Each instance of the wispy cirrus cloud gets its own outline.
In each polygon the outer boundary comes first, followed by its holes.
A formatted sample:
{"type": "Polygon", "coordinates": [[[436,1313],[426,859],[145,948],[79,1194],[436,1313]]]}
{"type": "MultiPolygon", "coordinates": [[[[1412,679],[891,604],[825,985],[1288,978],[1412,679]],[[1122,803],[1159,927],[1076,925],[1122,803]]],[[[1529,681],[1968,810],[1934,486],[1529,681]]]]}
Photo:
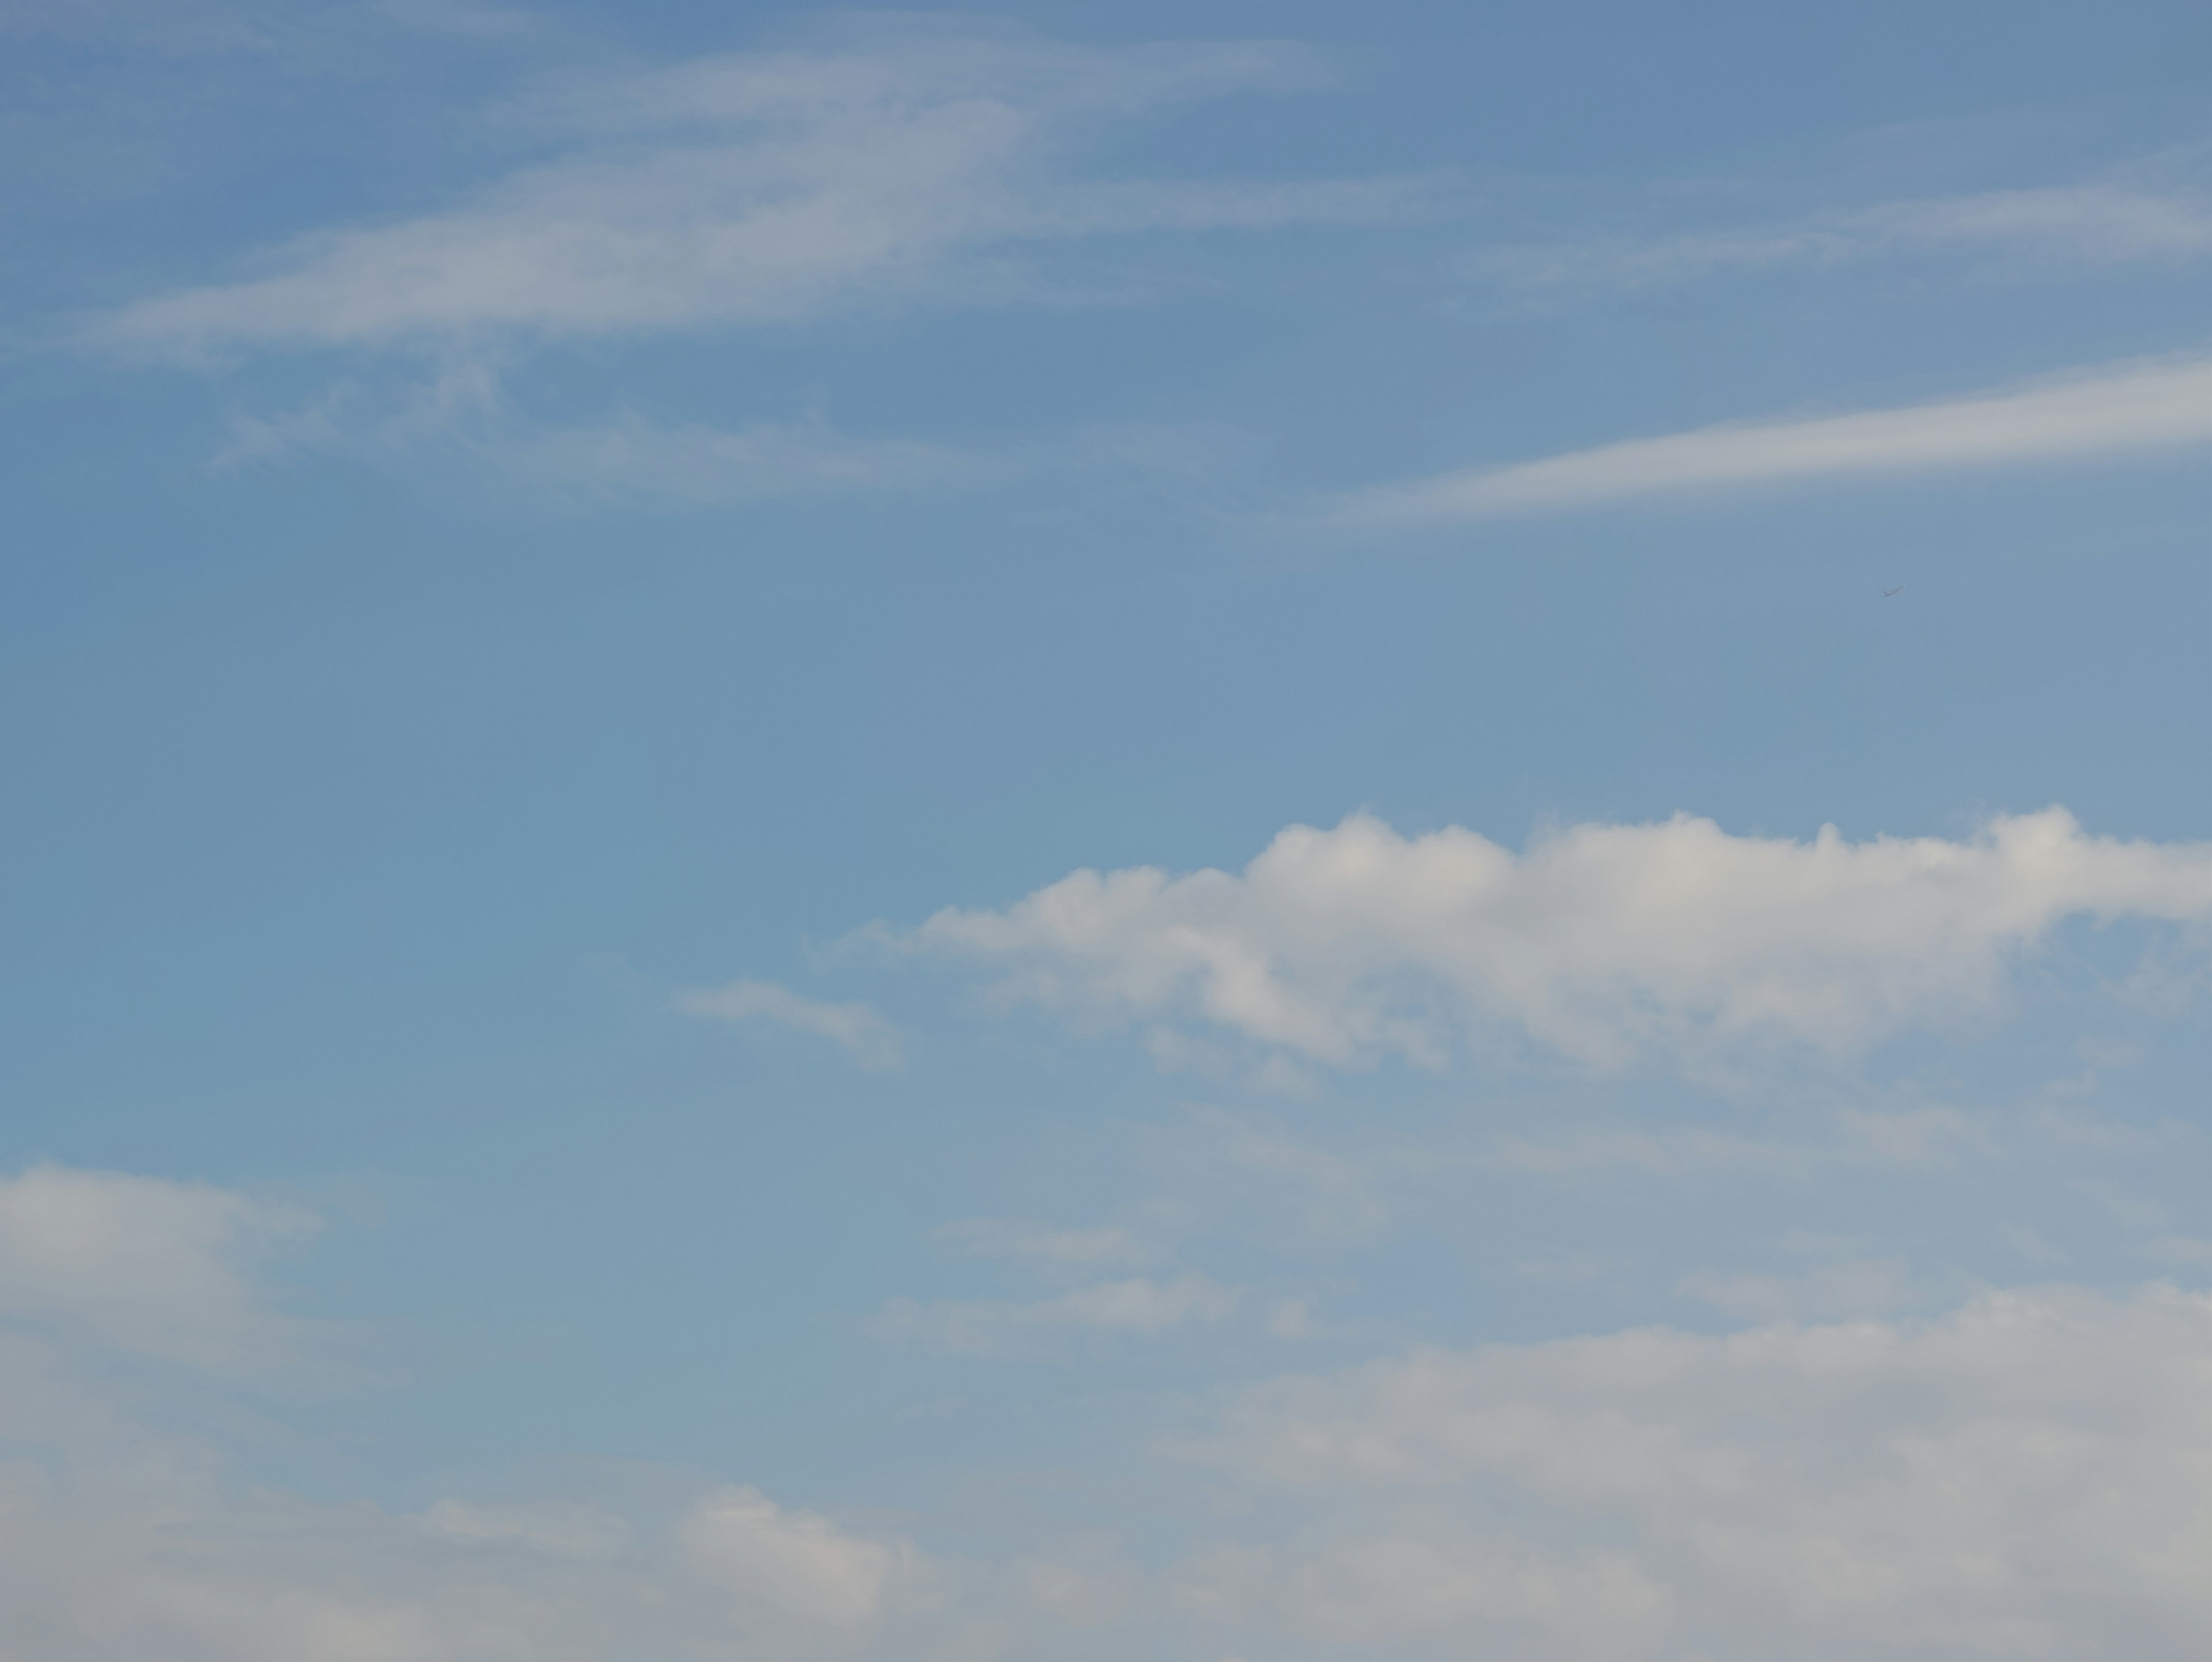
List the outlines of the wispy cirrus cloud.
{"type": "Polygon", "coordinates": [[[1435,178],[1222,181],[1086,176],[1079,162],[1095,133],[1179,104],[1232,94],[1303,91],[1327,80],[1326,65],[1309,49],[1271,41],[1096,49],[942,32],[846,48],[735,54],[555,89],[510,112],[514,121],[547,131],[557,153],[442,210],[391,223],[321,231],[263,257],[258,276],[148,297],[94,326],[92,338],[114,347],[169,353],[447,341],[496,333],[584,338],[791,321],[856,307],[1066,298],[1080,291],[1047,276],[1036,261],[1043,248],[1127,234],[1385,222],[1435,212],[1443,192],[1435,178]]]}
{"type": "Polygon", "coordinates": [[[1729,424],[1608,444],[1531,461],[1472,467],[1351,493],[1324,508],[1327,521],[1346,528],[1401,529],[1597,508],[1618,504],[1835,481],[1895,478],[2173,451],[2212,445],[2212,359],[2189,357],[2124,363],[1939,402],[1845,414],[1729,424]]]}

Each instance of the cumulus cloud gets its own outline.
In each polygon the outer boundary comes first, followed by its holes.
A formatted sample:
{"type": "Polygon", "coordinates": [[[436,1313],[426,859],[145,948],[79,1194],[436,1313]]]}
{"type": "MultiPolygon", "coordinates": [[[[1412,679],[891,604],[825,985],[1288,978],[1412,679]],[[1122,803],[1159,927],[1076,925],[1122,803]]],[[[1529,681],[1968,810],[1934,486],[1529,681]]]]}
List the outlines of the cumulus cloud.
{"type": "Polygon", "coordinates": [[[1319,1616],[1346,1641],[1426,1632],[1480,1645],[1528,1623],[1552,1639],[1516,1654],[1746,1658],[1786,1654],[1814,1661],[1998,1653],[2051,1659],[2114,1652],[2178,1662],[2212,1644],[2212,1598],[2200,1571],[2212,1535],[2212,1299],[2155,1286],[2123,1300],[2067,1288],[1984,1294],[1936,1321],[1770,1326],[1717,1337],[1652,1329],[1551,1343],[1420,1354],[1339,1376],[1283,1381],[1246,1395],[1209,1443],[1183,1450],[1250,1482],[1303,1496],[1340,1519],[1324,1543],[1289,1557],[1231,1547],[1190,1566],[1196,1594],[1300,1626],[1319,1616]],[[1406,1523],[1382,1529],[1351,1523],[1392,1495],[1406,1523]],[[1472,1520],[1516,1517],[1515,1546],[1472,1520]]]}
{"type": "Polygon", "coordinates": [[[1409,838],[1362,814],[1330,831],[1291,826],[1238,874],[1212,869],[1177,877],[1154,868],[1078,872],[1001,910],[945,910],[911,932],[872,931],[871,939],[899,953],[966,959],[1000,972],[994,996],[1084,1017],[1204,1027],[1316,1062],[1358,1067],[1390,1055],[1440,1065],[1458,1033],[1502,1025],[1571,1056],[1601,1065],[1711,1055],[1724,1045],[1779,1044],[1842,1056],[1909,1029],[1949,1026],[2000,1009],[2012,965],[2069,918],[2195,920],[2212,916],[2212,847],[2094,837],[2057,809],[1991,819],[1975,837],[1846,840],[1831,826],[1809,841],[1729,835],[1711,821],[1683,816],[1656,825],[1580,825],[1540,837],[1519,855],[1459,827],[1409,838]]]}
{"type": "Polygon", "coordinates": [[[313,1230],[315,1221],[299,1209],[203,1184],[46,1165],[0,1180],[0,1317],[55,1328],[127,1352],[230,1371],[277,1361],[289,1348],[290,1324],[271,1309],[248,1270],[255,1257],[313,1230]]]}
{"type": "Polygon", "coordinates": [[[2212,443],[2212,362],[2191,357],[2119,364],[1947,401],[1834,416],[1722,425],[1658,437],[1626,441],[1528,462],[1474,467],[1353,493],[1329,509],[1332,521],[1346,527],[1406,527],[1575,510],[1642,500],[1834,480],[1896,478],[2178,450],[2212,443]]]}
{"type": "Polygon", "coordinates": [[[895,1068],[901,1059],[897,1030],[871,1006],[860,1002],[834,1003],[810,999],[769,981],[740,980],[719,988],[684,992],[677,997],[678,1008],[688,1014],[731,1022],[756,1022],[778,1026],[824,1038],[847,1050],[865,1068],[895,1068]]]}
{"type": "Polygon", "coordinates": [[[517,114],[562,147],[553,159],[496,182],[462,205],[393,223],[319,233],[264,259],[262,276],[142,300],[106,321],[97,334],[113,345],[185,352],[228,346],[313,346],[455,338],[496,330],[579,337],[787,321],[860,305],[1047,298],[1060,292],[1032,263],[1041,247],[1111,234],[1385,221],[1431,210],[1434,182],[1398,180],[1230,182],[1085,179],[1073,163],[1090,134],[1174,104],[1234,93],[1301,90],[1325,78],[1310,52],[1271,42],[1088,48],[927,32],[881,46],[726,55],[544,94],[517,114]]]}

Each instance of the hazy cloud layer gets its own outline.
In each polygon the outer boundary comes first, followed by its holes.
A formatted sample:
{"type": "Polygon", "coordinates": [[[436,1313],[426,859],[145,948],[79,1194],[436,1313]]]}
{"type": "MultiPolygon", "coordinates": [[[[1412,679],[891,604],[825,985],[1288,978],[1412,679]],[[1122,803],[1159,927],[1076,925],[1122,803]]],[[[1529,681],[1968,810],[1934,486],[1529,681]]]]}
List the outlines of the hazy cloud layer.
{"type": "Polygon", "coordinates": [[[1843,1056],[1909,1029],[1948,1026],[2002,1008],[2011,966],[2067,918],[2196,920],[2212,916],[2212,847],[2124,842],[2086,834],[2063,810],[1994,819],[1974,837],[1846,840],[1831,826],[1810,842],[1733,835],[1686,815],[1650,825],[1577,825],[1540,838],[1520,855],[1462,828],[1409,838],[1364,815],[1328,831],[1292,826],[1242,872],[1079,871],[1000,911],[946,910],[909,933],[875,935],[901,953],[965,959],[1001,972],[994,996],[1085,1017],[1206,1027],[1320,1063],[1356,1067],[1389,1055],[1439,1065],[1467,1030],[1502,1024],[1559,1051],[1600,1065],[1717,1054],[1720,1047],[1779,1044],[1843,1056]]]}
{"type": "Polygon", "coordinates": [[[2112,1652],[2178,1662],[2212,1644],[2212,1599],[2198,1568],[2212,1543],[2212,1301],[2156,1286],[2124,1300],[2065,1289],[1984,1295],[1940,1321],[1763,1327],[1723,1337],[1650,1330],[1545,1344],[1421,1354],[1332,1378],[1285,1381],[1246,1396],[1217,1439],[1186,1452],[1345,1519],[1376,1517],[1382,1497],[1398,1496],[1396,1526],[1323,1525],[1322,1543],[1289,1552],[1231,1548],[1193,1561],[1196,1594],[1304,1631],[1317,1622],[1346,1643],[1425,1637],[1475,1646],[1522,1641],[1516,1654],[1625,1658],[1802,1656],[1811,1662],[1993,1653],[2055,1659],[2112,1652]]]}

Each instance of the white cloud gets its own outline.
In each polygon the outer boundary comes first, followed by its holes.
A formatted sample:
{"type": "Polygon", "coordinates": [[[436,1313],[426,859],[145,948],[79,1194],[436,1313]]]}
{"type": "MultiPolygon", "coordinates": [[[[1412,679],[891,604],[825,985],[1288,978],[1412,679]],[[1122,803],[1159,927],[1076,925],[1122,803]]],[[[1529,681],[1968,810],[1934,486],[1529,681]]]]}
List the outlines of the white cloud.
{"type": "Polygon", "coordinates": [[[1407,180],[1212,182],[1083,180],[1068,165],[1088,133],[1173,103],[1238,92],[1298,90],[1323,78],[1312,53],[1267,42],[1090,49],[927,33],[871,48],[735,54],[568,90],[521,113],[574,147],[556,159],[497,182],[465,206],[392,224],[319,233],[264,259],[266,276],[147,299],[125,309],[97,332],[112,344],[185,353],[228,345],[324,345],[468,337],[493,330],[581,336],[792,320],[842,307],[928,300],[966,302],[1052,295],[1028,253],[1049,243],[1134,232],[1370,222],[1428,210],[1434,184],[1407,180]]]}
{"type": "Polygon", "coordinates": [[[1524,463],[1480,466],[1352,494],[1330,510],[1335,523],[1362,527],[1415,527],[1572,510],[1640,500],[1838,479],[1893,478],[2172,450],[2212,443],[2212,362],[2193,357],[2131,362],[1948,401],[1837,416],[1717,426],[1659,437],[1626,441],[1524,463]]]}
{"type": "Polygon", "coordinates": [[[1237,1294],[1199,1274],[1164,1280],[1139,1277],[1102,1282],[1041,1300],[891,1301],[870,1322],[870,1331],[881,1341],[955,1354],[979,1355],[1032,1355],[1055,1339],[1083,1334],[1101,1337],[1151,1338],[1192,1323],[1218,1324],[1235,1310],[1237,1294]]]}
{"type": "Polygon", "coordinates": [[[2212,1645],[2212,1596],[2200,1571],[2212,1534],[2212,1300],[2155,1286],[2123,1301],[2067,1289],[1983,1295],[1939,1321],[1766,1327],[1720,1337],[1655,1330],[1464,1353],[1428,1352],[1333,1378],[1283,1381],[1244,1397],[1199,1456],[1249,1482],[1304,1495],[1320,1513],[1324,1543],[1287,1562],[1237,1549],[1193,1565],[1201,1588],[1301,1629],[1319,1616],[1346,1639],[1394,1637],[1417,1627],[1495,1645],[1507,1621],[1552,1630],[1552,1653],[1604,1657],[1802,1657],[1811,1662],[1996,1653],[2055,1659],[2109,1653],[2180,1662],[2212,1645]],[[1358,1521],[1395,1495],[1399,1524],[1380,1529],[1358,1521]],[[1515,1518],[1515,1547],[1467,1520],[1515,1518]]]}
{"type": "Polygon", "coordinates": [[[1845,840],[1831,826],[1810,842],[1729,835],[1708,819],[1576,826],[1539,838],[1521,855],[1461,828],[1408,838],[1364,814],[1328,831],[1290,827],[1238,875],[1212,869],[1176,878],[1157,868],[1077,872],[1000,911],[945,910],[912,932],[872,931],[867,938],[898,952],[965,958],[1002,971],[994,996],[1097,1019],[1195,1024],[1319,1062],[1356,1067],[1392,1055],[1441,1064],[1457,1034],[1502,1023],[1565,1054],[1602,1065],[1717,1054],[1717,1047],[1780,1044],[1843,1056],[1908,1029],[1950,1026],[2001,1010],[2010,967],[2068,918],[2190,920],[2212,916],[2212,847],[2094,838],[2058,809],[1994,819],[1974,837],[1845,840]]]}
{"type": "Polygon", "coordinates": [[[209,1185],[40,1165],[0,1183],[0,1317],[52,1326],[126,1351],[226,1370],[258,1366],[281,1359],[289,1348],[290,1324],[271,1310],[246,1270],[252,1257],[313,1230],[313,1220],[297,1208],[261,1202],[209,1185]]]}
{"type": "Polygon", "coordinates": [[[677,1007],[686,1014],[732,1022],[764,1022],[823,1038],[848,1050],[864,1068],[896,1067],[901,1052],[896,1029],[869,1005],[859,1002],[833,1003],[805,998],[775,983],[741,979],[720,988],[687,991],[678,995],[677,1007]]]}
{"type": "Polygon", "coordinates": [[[881,1615],[896,1575],[917,1565],[910,1549],[854,1536],[821,1515],[784,1509],[750,1487],[721,1490],[698,1501],[681,1527],[682,1541],[691,1561],[702,1572],[798,1617],[842,1628],[861,1627],[881,1615]]]}

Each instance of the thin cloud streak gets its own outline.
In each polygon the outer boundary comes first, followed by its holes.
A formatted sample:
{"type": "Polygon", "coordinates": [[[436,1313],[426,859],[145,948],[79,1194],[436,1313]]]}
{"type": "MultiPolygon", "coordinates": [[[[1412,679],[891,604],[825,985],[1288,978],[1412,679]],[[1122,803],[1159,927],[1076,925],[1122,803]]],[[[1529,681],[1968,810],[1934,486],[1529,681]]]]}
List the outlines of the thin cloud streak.
{"type": "Polygon", "coordinates": [[[1403,528],[1588,509],[1638,501],[1849,479],[1870,480],[2149,453],[2212,444],[2212,359],[2193,358],[2135,362],[1945,402],[1815,418],[1728,425],[1610,444],[1525,463],[1474,467],[1354,493],[1328,509],[1328,520],[1346,528],[1403,528]]]}
{"type": "Polygon", "coordinates": [[[770,981],[740,980],[719,988],[679,993],[676,1007],[684,1014],[734,1023],[769,1024],[824,1038],[845,1050],[863,1067],[884,1069],[898,1066],[902,1058],[898,1031],[872,1007],[862,1002],[835,1003],[811,999],[770,981]]]}

